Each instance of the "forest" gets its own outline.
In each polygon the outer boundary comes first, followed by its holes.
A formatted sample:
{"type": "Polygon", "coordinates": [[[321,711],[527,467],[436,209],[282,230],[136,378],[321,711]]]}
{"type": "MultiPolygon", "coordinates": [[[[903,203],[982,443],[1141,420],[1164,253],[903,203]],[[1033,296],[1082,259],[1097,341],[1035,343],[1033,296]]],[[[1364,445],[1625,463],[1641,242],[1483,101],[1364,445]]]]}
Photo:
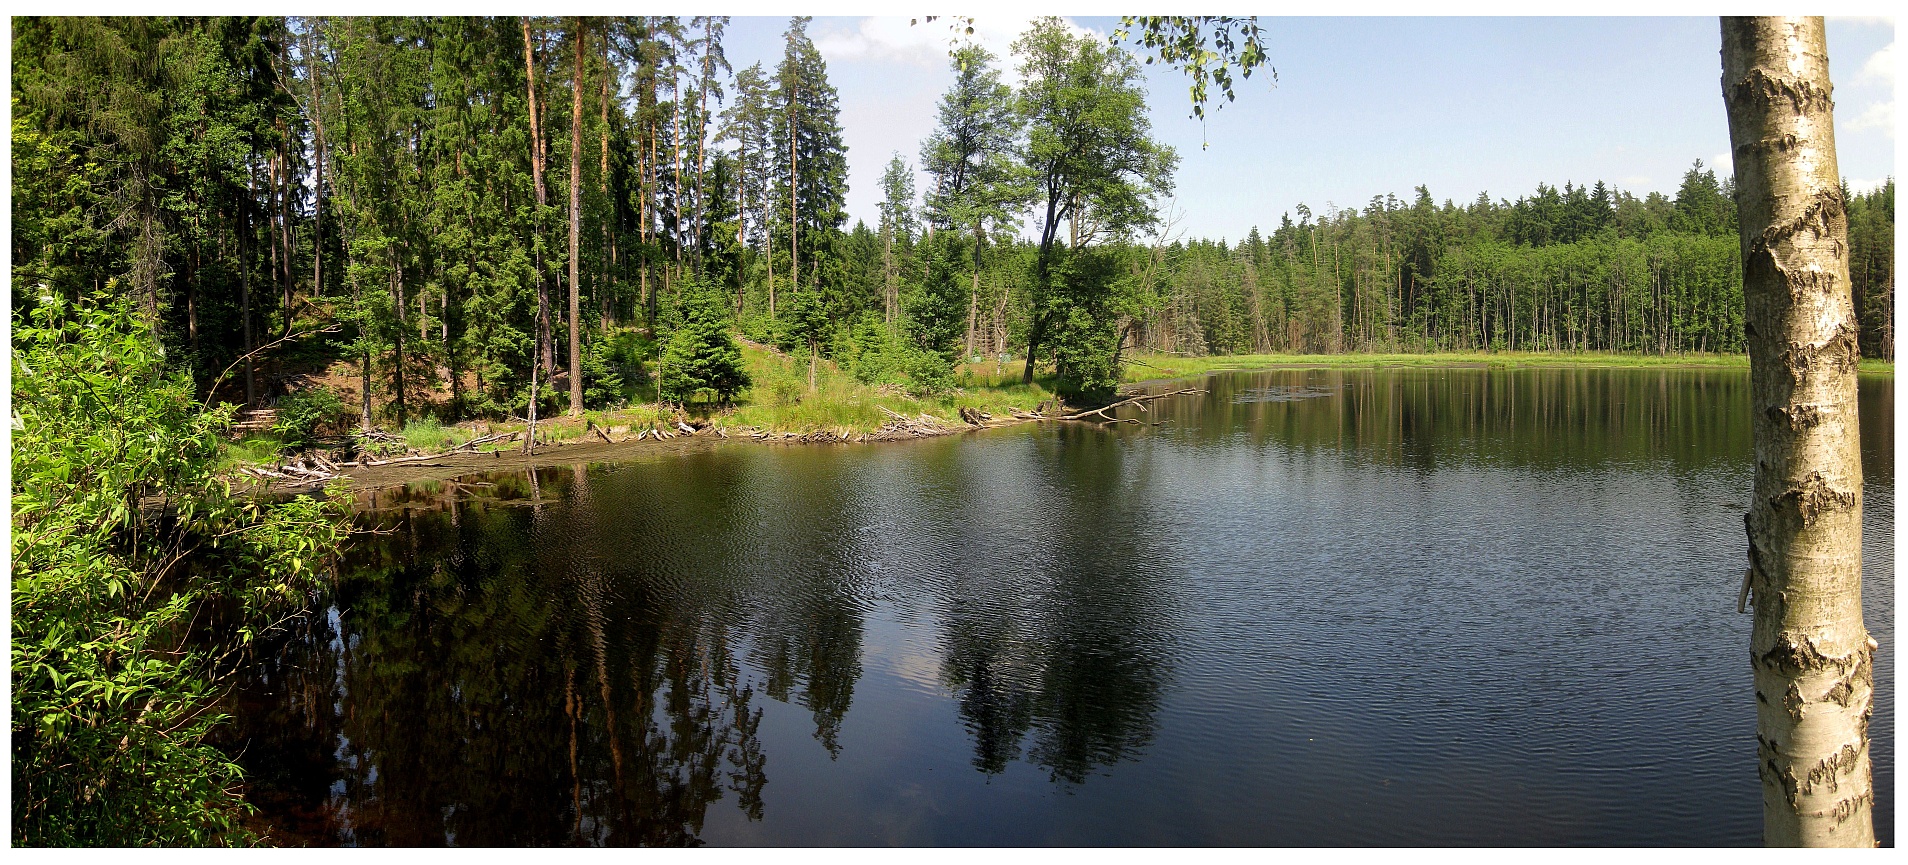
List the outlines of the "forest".
{"type": "MultiPolygon", "coordinates": [[[[1740,279],[1730,182],[1698,161],[1674,196],[1629,194],[1600,181],[1457,205],[1420,186],[1410,200],[1378,194],[1363,209],[1297,205],[1230,240],[1178,237],[1161,207],[1177,157],[1151,138],[1138,62],[1127,50],[1037,26],[1014,46],[1030,77],[1018,90],[1003,82],[1001,60],[970,44],[950,52],[956,82],[939,104],[939,126],[916,154],[891,154],[878,224],[845,224],[846,161],[836,93],[803,17],[790,20],[780,62],[735,69],[723,51],[724,17],[21,19],[15,38],[13,307],[22,318],[48,293],[82,305],[99,296],[132,297],[202,390],[236,361],[221,397],[254,408],[297,389],[301,373],[333,366],[359,380],[353,413],[364,426],[525,414],[593,409],[651,400],[732,399],[747,383],[728,333],[915,391],[946,388],[954,362],[1034,355],[1026,380],[1050,363],[1062,394],[1106,396],[1124,354],[1488,350],[1740,353],[1742,346],[1740,279]],[[914,190],[914,164],[930,179],[914,190]]],[[[1849,196],[1852,257],[1865,355],[1892,358],[1893,184],[1849,196]]]]}

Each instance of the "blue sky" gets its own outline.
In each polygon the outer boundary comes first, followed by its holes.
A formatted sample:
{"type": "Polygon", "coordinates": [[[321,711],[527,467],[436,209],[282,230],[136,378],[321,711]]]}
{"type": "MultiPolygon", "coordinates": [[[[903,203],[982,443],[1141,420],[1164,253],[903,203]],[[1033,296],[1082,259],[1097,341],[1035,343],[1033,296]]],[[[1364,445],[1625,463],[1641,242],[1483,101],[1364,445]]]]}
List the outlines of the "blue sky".
{"type": "MultiPolygon", "coordinates": [[[[1427,185],[1436,199],[1515,198],[1545,183],[1606,181],[1638,194],[1673,191],[1693,160],[1701,159],[1728,175],[1728,139],[1720,91],[1718,23],[1711,18],[1366,18],[1261,18],[1279,80],[1274,88],[1258,75],[1238,88],[1238,101],[1209,116],[1204,129],[1190,117],[1184,76],[1154,66],[1148,76],[1155,135],[1181,154],[1176,190],[1181,229],[1189,236],[1238,238],[1254,224],[1269,228],[1301,201],[1315,209],[1361,207],[1375,194],[1410,198],[1416,185],[1427,185]]],[[[809,26],[839,93],[850,165],[849,218],[875,222],[879,175],[894,150],[917,163],[920,141],[933,129],[935,105],[953,77],[946,65],[947,31],[940,23],[910,27],[906,18],[818,18],[809,26]]],[[[1831,18],[1828,25],[1831,71],[1836,87],[1838,152],[1842,174],[1857,188],[1873,187],[1895,172],[1893,20],[1831,18]]],[[[736,17],[724,45],[737,70],[758,59],[771,68],[781,55],[786,18],[736,17]]],[[[1027,19],[983,14],[977,23],[980,41],[1002,56],[1027,19]]],[[[1108,34],[1117,19],[1077,17],[1068,20],[1085,30],[1108,34]]]]}

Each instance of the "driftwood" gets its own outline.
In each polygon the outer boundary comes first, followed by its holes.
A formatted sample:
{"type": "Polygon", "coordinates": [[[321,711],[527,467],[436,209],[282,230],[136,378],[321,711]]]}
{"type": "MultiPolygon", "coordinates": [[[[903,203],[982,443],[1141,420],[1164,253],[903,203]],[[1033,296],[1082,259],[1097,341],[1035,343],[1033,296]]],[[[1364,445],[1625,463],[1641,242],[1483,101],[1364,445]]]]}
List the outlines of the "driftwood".
{"type": "Polygon", "coordinates": [[[1138,396],[1119,401],[1094,409],[1077,412],[1057,417],[1056,420],[1085,421],[1092,416],[1097,415],[1104,419],[1101,423],[1132,423],[1142,425],[1158,425],[1164,422],[1146,422],[1135,419],[1117,419],[1106,413],[1123,406],[1128,405],[1138,405],[1142,411],[1146,411],[1147,402],[1174,396],[1207,393],[1204,389],[1189,388],[1174,391],[1138,396]]]}
{"type": "Polygon", "coordinates": [[[1174,396],[1207,393],[1204,389],[1182,389],[1174,391],[1136,396],[1096,408],[1061,414],[1049,414],[1043,411],[1025,412],[1015,409],[1010,409],[1014,417],[1021,420],[1058,421],[1074,421],[1104,424],[1119,423],[1154,426],[1160,425],[1165,422],[1149,422],[1132,419],[1116,418],[1107,413],[1126,405],[1138,405],[1142,411],[1146,411],[1146,403],[1156,400],[1174,396]],[[1094,416],[1098,416],[1100,420],[1094,420],[1094,416]]]}

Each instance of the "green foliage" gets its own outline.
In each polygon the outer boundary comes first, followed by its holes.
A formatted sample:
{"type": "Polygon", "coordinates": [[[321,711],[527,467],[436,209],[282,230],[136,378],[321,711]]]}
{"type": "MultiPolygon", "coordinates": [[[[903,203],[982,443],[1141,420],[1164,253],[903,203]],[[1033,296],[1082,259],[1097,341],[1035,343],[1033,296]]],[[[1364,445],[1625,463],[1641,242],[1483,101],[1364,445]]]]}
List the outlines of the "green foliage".
{"type": "Polygon", "coordinates": [[[668,338],[661,363],[660,388],[664,399],[686,403],[703,391],[712,392],[718,401],[726,402],[751,383],[739,349],[730,333],[729,310],[726,293],[690,278],[681,285],[683,321],[668,338]]]}
{"type": "Polygon", "coordinates": [[[1249,79],[1255,69],[1265,65],[1276,79],[1276,71],[1267,66],[1269,60],[1256,17],[1236,18],[1229,16],[1122,16],[1120,25],[1111,36],[1113,42],[1134,41],[1152,52],[1145,62],[1179,66],[1192,81],[1189,92],[1193,115],[1203,119],[1209,98],[1209,84],[1217,84],[1228,103],[1235,100],[1231,70],[1237,65],[1242,79],[1249,79]]]}
{"type": "Polygon", "coordinates": [[[625,329],[590,342],[585,351],[583,361],[586,406],[593,408],[613,408],[626,404],[635,398],[637,390],[649,383],[645,359],[654,356],[654,345],[637,332],[625,329]]]}
{"type": "Polygon", "coordinates": [[[16,845],[238,844],[250,838],[241,825],[243,806],[233,790],[239,770],[204,738],[223,718],[212,711],[219,668],[286,612],[295,610],[342,536],[343,508],[303,496],[278,505],[235,494],[212,470],[232,408],[205,409],[193,399],[190,379],[172,371],[148,326],[123,298],[105,306],[74,306],[45,294],[14,331],[13,404],[17,419],[12,452],[12,826],[16,845]]]}
{"type": "Polygon", "coordinates": [[[273,431],[288,448],[300,448],[308,445],[319,432],[334,427],[346,418],[348,410],[339,395],[327,388],[315,387],[293,393],[278,400],[273,431]]]}
{"type": "Polygon", "coordinates": [[[1055,267],[1050,345],[1058,376],[1056,389],[1063,398],[1079,403],[1100,403],[1110,400],[1121,380],[1121,349],[1126,335],[1119,324],[1139,312],[1136,282],[1130,278],[1129,256],[1120,249],[1090,249],[1070,251],[1055,267]]]}
{"type": "Polygon", "coordinates": [[[895,330],[887,326],[877,315],[865,314],[855,322],[844,340],[837,354],[845,368],[862,384],[898,383],[903,379],[908,361],[908,345],[895,330]]]}

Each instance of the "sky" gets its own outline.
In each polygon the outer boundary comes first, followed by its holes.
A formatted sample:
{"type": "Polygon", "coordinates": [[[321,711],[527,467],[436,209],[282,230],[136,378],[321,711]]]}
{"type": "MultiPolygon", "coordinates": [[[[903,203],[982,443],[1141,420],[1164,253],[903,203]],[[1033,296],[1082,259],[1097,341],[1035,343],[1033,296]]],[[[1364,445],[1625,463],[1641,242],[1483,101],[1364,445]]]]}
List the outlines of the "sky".
{"type": "MultiPolygon", "coordinates": [[[[1409,201],[1423,184],[1437,201],[1470,202],[1481,192],[1513,201],[1539,184],[1607,182],[1641,196],[1655,190],[1671,195],[1695,159],[1730,174],[1728,135],[1720,88],[1719,34],[1716,18],[1261,18],[1277,83],[1261,73],[1235,87],[1238,98],[1200,123],[1190,117],[1186,78],[1178,71],[1149,66],[1147,83],[1154,135],[1178,151],[1174,229],[1190,237],[1237,239],[1255,225],[1269,229],[1302,201],[1315,211],[1359,207],[1388,192],[1409,201]]],[[[918,165],[920,144],[932,131],[939,98],[952,82],[945,21],[910,26],[907,18],[818,17],[809,28],[838,91],[849,164],[848,221],[877,222],[878,179],[893,152],[918,165]]],[[[1859,191],[1895,174],[1893,20],[1881,18],[1830,18],[1828,32],[1841,174],[1859,191]]],[[[736,70],[759,60],[770,69],[781,59],[786,17],[733,17],[724,47],[736,70]]],[[[984,13],[977,20],[976,40],[1002,58],[1028,18],[984,13]]],[[[1073,17],[1073,26],[1105,36],[1116,18],[1073,17]]]]}

